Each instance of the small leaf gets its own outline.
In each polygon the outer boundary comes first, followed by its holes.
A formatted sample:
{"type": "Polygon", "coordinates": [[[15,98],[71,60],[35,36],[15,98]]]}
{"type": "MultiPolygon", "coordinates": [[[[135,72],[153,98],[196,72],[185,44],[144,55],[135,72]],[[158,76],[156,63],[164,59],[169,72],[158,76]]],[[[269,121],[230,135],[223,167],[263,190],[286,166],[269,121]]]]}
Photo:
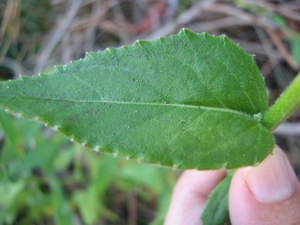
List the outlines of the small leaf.
{"type": "MultiPolygon", "coordinates": [[[[15,155],[22,159],[23,155],[23,144],[16,126],[15,122],[12,117],[12,116],[2,111],[0,111],[0,128],[2,128],[5,135],[5,136],[9,142],[11,144],[12,148],[9,155],[11,156],[6,158],[9,158],[15,155]]],[[[1,160],[2,162],[6,160],[3,160],[3,150],[1,160]]]]}
{"type": "Polygon", "coordinates": [[[269,130],[260,123],[254,115],[263,114],[267,108],[267,95],[263,79],[252,57],[247,55],[240,47],[234,44],[225,36],[215,37],[205,33],[197,34],[185,29],[177,35],[152,41],[137,41],[134,45],[100,52],[87,53],[86,58],[63,66],[58,66],[52,73],[30,78],[24,77],[16,81],[0,83],[0,107],[14,113],[19,113],[25,117],[39,120],[57,129],[68,137],[93,149],[142,161],[186,169],[190,168],[201,169],[235,168],[247,165],[254,165],[261,161],[271,152],[274,145],[273,137],[269,130]]]}
{"type": "Polygon", "coordinates": [[[204,210],[201,217],[203,224],[204,225],[212,225],[210,224],[219,225],[225,225],[225,224],[229,225],[230,223],[228,204],[228,194],[230,185],[234,172],[228,172],[227,176],[216,186],[210,194],[204,210]]]}

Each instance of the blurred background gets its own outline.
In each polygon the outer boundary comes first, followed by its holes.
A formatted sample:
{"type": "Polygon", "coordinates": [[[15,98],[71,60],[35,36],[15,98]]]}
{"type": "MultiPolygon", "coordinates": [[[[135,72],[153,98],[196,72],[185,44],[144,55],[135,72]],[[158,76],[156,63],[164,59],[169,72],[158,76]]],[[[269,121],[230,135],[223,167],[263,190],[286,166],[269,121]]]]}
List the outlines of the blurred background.
{"type": "MultiPolygon", "coordinates": [[[[177,33],[184,26],[196,32],[207,32],[215,35],[226,34],[230,39],[239,44],[247,53],[256,55],[255,59],[264,77],[268,88],[270,105],[276,99],[293,79],[300,68],[300,1],[242,0],[167,0],[163,1],[145,0],[0,0],[0,80],[17,79],[20,75],[35,75],[41,72],[51,71],[54,65],[63,64],[84,57],[86,52],[103,50],[108,47],[115,47],[132,44],[137,39],[149,40],[177,33]]],[[[73,143],[68,139],[39,123],[12,116],[0,111],[0,224],[73,224],[77,225],[102,224],[154,225],[163,223],[173,187],[181,171],[152,165],[148,165],[100,154],[73,143]]],[[[300,170],[300,109],[275,131],[277,144],[285,150],[299,178],[300,170]]]]}

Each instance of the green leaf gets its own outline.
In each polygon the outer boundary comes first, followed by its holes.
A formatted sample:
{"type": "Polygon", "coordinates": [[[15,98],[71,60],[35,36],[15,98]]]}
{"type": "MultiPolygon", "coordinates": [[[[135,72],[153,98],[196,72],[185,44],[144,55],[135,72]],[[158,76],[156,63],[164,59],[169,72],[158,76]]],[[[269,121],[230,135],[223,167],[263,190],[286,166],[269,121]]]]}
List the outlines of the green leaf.
{"type": "Polygon", "coordinates": [[[11,146],[11,150],[9,156],[7,154],[4,160],[3,159],[3,150],[2,153],[1,161],[4,162],[8,159],[14,156],[15,155],[22,159],[23,155],[23,144],[18,131],[14,120],[11,115],[8,114],[2,111],[0,111],[0,128],[2,128],[4,132],[5,136],[9,142],[9,143],[11,146]]]}
{"type": "Polygon", "coordinates": [[[0,224],[12,224],[12,222],[17,213],[16,211],[17,205],[16,207],[16,202],[18,198],[24,189],[25,184],[24,180],[20,179],[20,180],[14,182],[10,181],[7,177],[1,176],[0,179],[0,209],[1,207],[0,214],[0,224]]]}
{"type": "Polygon", "coordinates": [[[291,46],[291,53],[293,57],[296,62],[300,63],[300,35],[295,35],[290,38],[289,37],[289,42],[291,46]]]}
{"type": "Polygon", "coordinates": [[[197,34],[185,29],[177,35],[152,41],[137,41],[134,45],[100,52],[87,53],[86,58],[63,66],[58,66],[52,73],[30,78],[24,77],[16,81],[7,82],[0,84],[0,107],[12,113],[18,113],[25,117],[39,120],[56,129],[75,141],[93,149],[146,162],[182,168],[208,169],[235,168],[247,165],[254,165],[261,161],[271,152],[274,145],[273,137],[269,130],[260,123],[261,116],[267,109],[267,95],[263,79],[252,56],[247,55],[240,47],[234,44],[225,36],[215,37],[205,33],[197,34]]]}
{"type": "Polygon", "coordinates": [[[229,212],[228,205],[228,194],[230,185],[234,172],[228,172],[227,176],[216,186],[210,194],[204,210],[201,217],[203,224],[204,225],[210,225],[212,224],[217,225],[221,225],[230,224],[229,212]]]}
{"type": "Polygon", "coordinates": [[[54,208],[54,216],[55,224],[62,225],[66,225],[73,224],[72,213],[69,205],[63,192],[62,188],[58,182],[54,179],[53,178],[49,178],[51,185],[53,193],[52,199],[54,208]]]}
{"type": "Polygon", "coordinates": [[[92,156],[87,158],[90,165],[89,164],[91,179],[87,184],[88,185],[85,189],[77,191],[74,196],[74,200],[79,210],[85,224],[96,224],[98,218],[103,218],[114,220],[118,219],[118,217],[107,210],[103,204],[103,197],[106,193],[109,186],[112,182],[112,178],[116,175],[117,168],[117,164],[118,160],[111,156],[102,156],[95,160],[92,156]],[[82,204],[83,201],[86,204],[82,204]]]}
{"type": "Polygon", "coordinates": [[[48,141],[45,141],[38,145],[32,150],[26,154],[25,154],[23,159],[15,163],[12,167],[11,172],[14,174],[23,173],[21,174],[26,174],[30,173],[33,169],[41,167],[46,167],[48,163],[49,164],[51,160],[58,148],[58,145],[57,145],[52,142],[48,141]]]}

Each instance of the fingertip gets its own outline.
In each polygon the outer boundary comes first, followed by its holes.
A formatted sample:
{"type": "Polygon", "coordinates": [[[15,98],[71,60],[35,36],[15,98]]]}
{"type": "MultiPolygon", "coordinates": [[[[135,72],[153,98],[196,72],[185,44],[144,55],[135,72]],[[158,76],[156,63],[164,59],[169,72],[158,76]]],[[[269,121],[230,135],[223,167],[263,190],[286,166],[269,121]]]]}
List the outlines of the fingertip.
{"type": "Polygon", "coordinates": [[[288,160],[283,152],[277,147],[275,147],[273,154],[268,156],[261,164],[255,167],[249,167],[238,169],[233,177],[229,194],[229,207],[232,224],[273,224],[295,224],[300,222],[299,212],[300,210],[300,189],[298,181],[288,160]]]}
{"type": "Polygon", "coordinates": [[[187,170],[182,174],[174,188],[171,201],[164,225],[183,224],[190,224],[192,225],[201,224],[200,218],[206,203],[207,197],[213,188],[222,180],[225,175],[226,171],[225,170],[213,171],[205,171],[187,170]]]}
{"type": "Polygon", "coordinates": [[[283,151],[282,152],[279,148],[275,148],[272,155],[268,156],[260,166],[254,167],[250,167],[242,169],[244,178],[249,189],[258,201],[266,203],[274,203],[282,201],[288,198],[293,194],[294,190],[294,186],[293,184],[295,175],[283,151]]]}
{"type": "Polygon", "coordinates": [[[185,189],[191,193],[196,196],[207,198],[207,197],[215,186],[224,178],[226,174],[226,170],[218,170],[204,171],[190,170],[186,170],[182,175],[180,178],[176,187],[179,186],[179,189],[183,184],[185,189]]]}

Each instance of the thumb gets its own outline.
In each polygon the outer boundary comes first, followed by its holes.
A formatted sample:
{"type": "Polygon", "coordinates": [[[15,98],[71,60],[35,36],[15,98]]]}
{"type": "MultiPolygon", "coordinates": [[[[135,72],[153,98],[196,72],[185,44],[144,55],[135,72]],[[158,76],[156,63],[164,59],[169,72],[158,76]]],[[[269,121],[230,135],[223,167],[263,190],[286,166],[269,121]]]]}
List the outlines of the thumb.
{"type": "Polygon", "coordinates": [[[259,225],[261,224],[266,225],[270,224],[275,225],[288,224],[286,225],[300,224],[300,185],[287,158],[283,152],[276,146],[272,155],[269,155],[260,165],[253,167],[242,168],[236,171],[231,183],[229,195],[229,208],[231,221],[233,225],[243,224],[244,225],[259,225]]]}

